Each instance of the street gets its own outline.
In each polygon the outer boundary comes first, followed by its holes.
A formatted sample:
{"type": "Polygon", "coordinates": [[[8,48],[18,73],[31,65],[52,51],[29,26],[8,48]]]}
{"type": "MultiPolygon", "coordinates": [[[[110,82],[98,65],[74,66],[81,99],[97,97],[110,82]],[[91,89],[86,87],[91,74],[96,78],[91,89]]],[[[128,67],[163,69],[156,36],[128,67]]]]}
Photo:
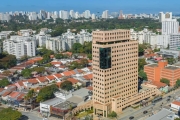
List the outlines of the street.
{"type": "Polygon", "coordinates": [[[175,100],[174,98],[179,95],[180,95],[179,92],[180,94],[180,89],[176,89],[178,90],[172,91],[172,92],[165,95],[164,95],[162,100],[155,103],[155,105],[154,105],[150,103],[148,106],[142,107],[139,109],[134,110],[130,110],[130,111],[126,113],[122,113],[122,114],[118,116],[118,120],[129,120],[129,117],[132,116],[134,117],[134,120],[137,120],[143,117],[150,116],[153,114],[157,113],[159,111],[163,108],[165,107],[167,108],[171,108],[167,105],[171,105],[169,104],[174,100],[175,100]],[[171,95],[170,101],[167,101],[169,95],[170,97],[171,95]],[[147,113],[145,114],[142,112],[147,111],[147,113]]]}

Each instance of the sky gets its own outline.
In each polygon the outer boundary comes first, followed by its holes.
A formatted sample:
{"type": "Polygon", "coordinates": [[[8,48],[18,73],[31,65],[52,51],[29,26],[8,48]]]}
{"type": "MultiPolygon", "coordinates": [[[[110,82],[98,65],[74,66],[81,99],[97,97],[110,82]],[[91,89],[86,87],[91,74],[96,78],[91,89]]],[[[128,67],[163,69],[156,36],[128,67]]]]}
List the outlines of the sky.
{"type": "Polygon", "coordinates": [[[105,10],[109,10],[111,12],[118,12],[123,9],[123,13],[149,13],[158,13],[161,11],[167,12],[170,11],[174,13],[175,14],[180,14],[180,9],[179,4],[180,6],[180,0],[1,0],[0,7],[0,12],[19,11],[37,11],[42,10],[51,11],[68,10],[72,10],[82,12],[86,10],[90,10],[92,14],[93,13],[101,12],[105,10]]]}

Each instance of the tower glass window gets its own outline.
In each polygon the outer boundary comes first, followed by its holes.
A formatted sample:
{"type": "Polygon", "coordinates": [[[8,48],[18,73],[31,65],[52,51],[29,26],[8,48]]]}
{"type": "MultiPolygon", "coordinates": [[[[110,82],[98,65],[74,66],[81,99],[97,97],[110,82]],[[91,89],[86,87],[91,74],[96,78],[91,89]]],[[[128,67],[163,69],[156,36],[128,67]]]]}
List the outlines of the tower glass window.
{"type": "Polygon", "coordinates": [[[100,61],[99,59],[100,63],[100,68],[102,69],[106,69],[111,68],[111,48],[109,47],[107,48],[99,48],[99,53],[100,59],[99,57],[100,61]]]}

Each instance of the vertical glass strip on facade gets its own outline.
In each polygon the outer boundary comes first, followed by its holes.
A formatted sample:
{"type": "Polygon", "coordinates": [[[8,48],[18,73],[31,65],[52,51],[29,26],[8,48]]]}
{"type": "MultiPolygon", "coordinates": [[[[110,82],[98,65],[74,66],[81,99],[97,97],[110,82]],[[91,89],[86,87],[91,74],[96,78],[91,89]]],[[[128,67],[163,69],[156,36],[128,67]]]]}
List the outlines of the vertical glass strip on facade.
{"type": "Polygon", "coordinates": [[[99,57],[100,64],[100,68],[102,69],[106,69],[111,68],[111,48],[109,47],[107,48],[99,48],[99,55],[100,59],[99,57]]]}

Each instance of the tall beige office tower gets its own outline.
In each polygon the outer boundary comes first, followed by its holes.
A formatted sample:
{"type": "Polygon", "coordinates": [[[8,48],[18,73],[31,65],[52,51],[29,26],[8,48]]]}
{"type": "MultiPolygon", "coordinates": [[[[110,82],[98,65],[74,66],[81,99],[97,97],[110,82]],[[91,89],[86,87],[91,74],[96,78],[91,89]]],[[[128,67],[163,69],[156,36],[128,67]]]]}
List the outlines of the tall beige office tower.
{"type": "Polygon", "coordinates": [[[119,112],[121,112],[123,108],[128,106],[128,104],[124,102],[127,99],[132,97],[133,95],[138,93],[138,42],[136,41],[130,40],[130,32],[131,31],[127,30],[115,29],[117,30],[104,31],[100,31],[98,30],[93,32],[93,54],[92,52],[93,59],[93,102],[94,112],[95,114],[99,114],[105,117],[112,111],[119,112]]]}

